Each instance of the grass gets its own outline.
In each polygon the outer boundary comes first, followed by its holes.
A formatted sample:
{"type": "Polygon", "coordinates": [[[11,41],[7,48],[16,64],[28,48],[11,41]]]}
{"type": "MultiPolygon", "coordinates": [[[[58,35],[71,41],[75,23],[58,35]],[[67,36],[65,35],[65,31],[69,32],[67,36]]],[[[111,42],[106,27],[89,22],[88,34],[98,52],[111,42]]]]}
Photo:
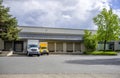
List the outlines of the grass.
{"type": "Polygon", "coordinates": [[[102,51],[95,51],[91,52],[85,52],[85,54],[90,55],[117,55],[117,52],[111,51],[104,51],[106,52],[102,51]]]}

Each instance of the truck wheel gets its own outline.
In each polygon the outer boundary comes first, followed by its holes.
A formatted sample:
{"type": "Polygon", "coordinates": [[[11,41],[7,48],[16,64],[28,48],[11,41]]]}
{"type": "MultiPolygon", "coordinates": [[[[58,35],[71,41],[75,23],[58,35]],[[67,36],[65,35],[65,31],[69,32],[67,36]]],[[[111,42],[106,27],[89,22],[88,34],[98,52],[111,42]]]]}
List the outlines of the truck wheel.
{"type": "Polygon", "coordinates": [[[34,56],[31,54],[29,54],[29,56],[34,56]]]}
{"type": "Polygon", "coordinates": [[[31,56],[30,55],[27,51],[27,56],[31,56]]]}
{"type": "Polygon", "coordinates": [[[32,55],[28,53],[27,55],[29,56],[33,56],[32,55]]]}
{"type": "Polygon", "coordinates": [[[49,53],[46,54],[49,55],[49,53]]]}
{"type": "Polygon", "coordinates": [[[41,54],[36,55],[39,57],[40,55],[41,54]]]}
{"type": "Polygon", "coordinates": [[[29,52],[26,52],[26,56],[28,53],[29,52]]]}

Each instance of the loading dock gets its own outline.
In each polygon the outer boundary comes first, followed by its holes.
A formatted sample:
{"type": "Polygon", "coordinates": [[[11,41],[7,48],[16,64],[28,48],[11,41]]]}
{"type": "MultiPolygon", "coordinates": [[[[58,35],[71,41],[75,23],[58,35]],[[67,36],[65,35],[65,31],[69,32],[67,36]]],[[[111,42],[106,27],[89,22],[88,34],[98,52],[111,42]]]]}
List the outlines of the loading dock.
{"type": "Polygon", "coordinates": [[[77,42],[76,44],[75,42],[75,52],[80,52],[81,50],[81,44],[77,42]]]}
{"type": "Polygon", "coordinates": [[[63,42],[56,42],[56,51],[59,52],[63,52],[63,42]]]}
{"type": "Polygon", "coordinates": [[[67,52],[73,52],[73,43],[69,42],[67,42],[67,52]]]}
{"type": "MultiPolygon", "coordinates": [[[[1,46],[0,45],[0,49],[6,50],[10,51],[8,50],[15,50],[13,51],[18,52],[25,53],[27,50],[27,41],[30,39],[35,40],[39,40],[41,43],[41,41],[48,42],[48,48],[49,52],[64,52],[62,53],[67,52],[65,53],[70,52],[82,52],[84,49],[84,44],[80,42],[84,41],[83,40],[83,38],[84,30],[78,29],[73,29],[61,28],[57,28],[41,27],[34,27],[24,26],[20,26],[17,28],[22,29],[19,34],[19,39],[21,40],[12,42],[6,41],[2,41],[0,38],[0,44],[5,44],[1,46]]],[[[93,30],[92,32],[94,32],[93,30]]]]}
{"type": "Polygon", "coordinates": [[[14,44],[14,51],[17,52],[23,52],[23,41],[15,41],[14,44]]]}
{"type": "Polygon", "coordinates": [[[13,44],[11,41],[4,41],[4,49],[5,51],[9,51],[12,50],[13,44]]]}
{"type": "Polygon", "coordinates": [[[55,52],[54,46],[55,48],[54,43],[55,42],[48,42],[48,48],[49,52],[55,52]]]}

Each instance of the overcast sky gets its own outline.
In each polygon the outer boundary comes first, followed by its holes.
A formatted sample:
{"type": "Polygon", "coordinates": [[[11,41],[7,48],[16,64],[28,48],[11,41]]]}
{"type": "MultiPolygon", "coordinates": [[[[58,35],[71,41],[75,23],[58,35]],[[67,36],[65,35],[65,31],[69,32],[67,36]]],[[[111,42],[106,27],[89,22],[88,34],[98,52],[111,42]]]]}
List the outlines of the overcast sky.
{"type": "Polygon", "coordinates": [[[96,26],[95,26],[92,19],[101,11],[104,7],[108,9],[111,7],[113,9],[114,13],[118,14],[120,18],[120,0],[3,0],[3,5],[7,6],[5,7],[10,7],[10,14],[12,14],[18,21],[18,25],[21,26],[32,26],[49,27],[66,28],[83,29],[95,29],[98,27],[96,26]]]}

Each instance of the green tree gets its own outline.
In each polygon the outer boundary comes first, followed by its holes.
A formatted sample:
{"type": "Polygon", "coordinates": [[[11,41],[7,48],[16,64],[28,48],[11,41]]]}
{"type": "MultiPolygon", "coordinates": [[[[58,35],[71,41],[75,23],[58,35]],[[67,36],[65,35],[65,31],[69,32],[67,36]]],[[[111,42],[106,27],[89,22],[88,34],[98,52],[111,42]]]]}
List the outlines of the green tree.
{"type": "Polygon", "coordinates": [[[16,18],[9,14],[9,8],[4,7],[2,4],[2,0],[0,0],[0,38],[4,40],[8,40],[11,41],[19,39],[18,38],[18,34],[20,31],[17,27],[17,22],[16,18]]]}
{"type": "Polygon", "coordinates": [[[97,38],[95,37],[97,37],[94,33],[92,36],[92,32],[91,32],[87,30],[85,30],[84,33],[85,33],[84,36],[84,44],[86,48],[86,51],[94,51],[96,48],[98,41],[97,43],[97,38]]]}
{"type": "Polygon", "coordinates": [[[97,34],[99,43],[100,42],[104,42],[104,52],[106,49],[106,42],[113,40],[115,40],[119,39],[120,31],[120,21],[118,15],[114,14],[112,10],[113,9],[108,10],[104,8],[97,16],[93,18],[94,22],[98,27],[97,34]]]}

